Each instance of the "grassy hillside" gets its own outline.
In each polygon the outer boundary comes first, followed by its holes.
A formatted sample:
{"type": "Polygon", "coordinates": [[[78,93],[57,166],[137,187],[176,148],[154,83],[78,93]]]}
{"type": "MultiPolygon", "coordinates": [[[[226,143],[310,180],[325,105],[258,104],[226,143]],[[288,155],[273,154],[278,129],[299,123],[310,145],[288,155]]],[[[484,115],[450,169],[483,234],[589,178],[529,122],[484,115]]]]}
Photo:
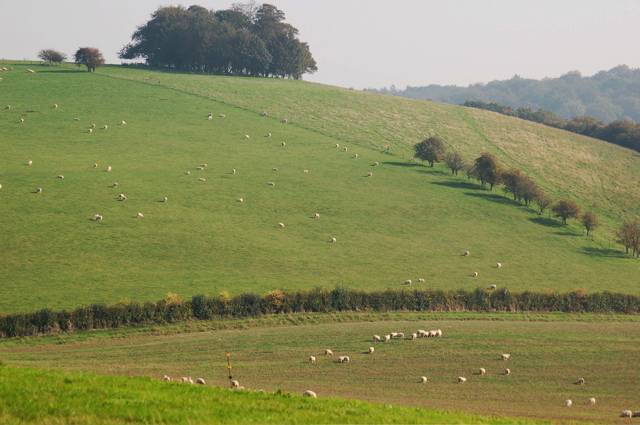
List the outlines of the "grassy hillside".
{"type": "MultiPolygon", "coordinates": [[[[442,409],[485,415],[528,417],[560,422],[626,423],[616,417],[622,409],[638,407],[637,382],[631,366],[640,362],[640,349],[636,342],[640,334],[637,317],[625,317],[626,321],[617,321],[616,317],[567,315],[466,315],[397,313],[388,315],[357,314],[276,316],[257,320],[211,322],[210,326],[199,323],[190,329],[184,326],[131,331],[106,332],[0,342],[0,358],[9,366],[51,368],[108,374],[145,376],[158,380],[162,375],[204,377],[210,385],[226,386],[225,352],[231,352],[234,377],[248,388],[298,393],[311,388],[322,397],[341,397],[416,407],[442,409]],[[439,328],[445,333],[442,338],[376,344],[373,355],[362,354],[371,344],[371,334],[439,328]],[[352,364],[340,365],[322,355],[325,348],[332,348],[336,355],[351,355],[352,364]],[[512,360],[503,362],[499,355],[504,352],[512,353],[512,360]],[[308,364],[307,356],[318,355],[318,364],[308,364]],[[461,374],[469,379],[463,386],[455,382],[461,374]],[[572,384],[580,377],[587,379],[584,387],[572,384]],[[481,366],[487,369],[485,377],[474,374],[481,366]],[[597,397],[596,406],[587,406],[588,397],[597,397]],[[576,403],[569,409],[563,406],[568,397],[576,403]],[[430,378],[427,384],[417,383],[422,374],[430,378]],[[511,376],[503,376],[505,366],[512,370],[511,376]]],[[[428,415],[420,422],[428,422],[428,415]]],[[[373,419],[364,422],[380,422],[373,419]]]]}
{"type": "Polygon", "coordinates": [[[498,285],[512,289],[637,291],[638,262],[623,256],[603,235],[593,240],[584,237],[578,226],[562,227],[510,202],[499,194],[483,191],[463,178],[451,178],[443,167],[429,169],[404,160],[411,144],[423,133],[434,130],[469,154],[488,148],[533,173],[544,183],[588,200],[591,192],[601,209],[636,211],[638,184],[618,185],[618,181],[635,182],[640,174],[637,157],[628,150],[486,112],[355,92],[294,81],[176,75],[112,67],[91,74],[71,68],[36,67],[36,74],[26,73],[22,64],[12,71],[3,73],[0,105],[12,105],[12,109],[0,111],[0,235],[0,312],[24,311],[43,307],[68,308],[87,303],[156,300],[171,291],[182,295],[232,293],[315,287],[397,288],[405,279],[425,278],[429,288],[453,288],[498,285]],[[97,212],[105,217],[100,223],[89,220],[97,212]],[[379,152],[385,144],[391,145],[391,155],[379,152]],[[459,255],[467,247],[473,254],[467,259],[459,255]],[[126,203],[115,200],[120,192],[128,196],[126,203]],[[87,132],[91,123],[98,125],[92,135],[87,132]],[[205,162],[209,166],[200,172],[196,167],[205,162]],[[506,265],[497,271],[496,260],[506,265]],[[259,116],[266,109],[272,117],[259,116]],[[279,123],[286,116],[292,123],[279,123]],[[145,219],[134,218],[141,211],[145,219]]]}
{"type": "Polygon", "coordinates": [[[66,424],[196,424],[237,424],[366,423],[391,424],[395,423],[448,424],[463,423],[472,424],[526,424],[543,423],[514,419],[503,419],[479,417],[462,414],[378,405],[363,402],[334,399],[304,399],[298,396],[252,392],[233,392],[227,389],[196,387],[174,383],[166,383],[142,378],[104,377],[89,374],[67,373],[0,367],[0,422],[7,424],[36,424],[43,425],[66,424]]]}

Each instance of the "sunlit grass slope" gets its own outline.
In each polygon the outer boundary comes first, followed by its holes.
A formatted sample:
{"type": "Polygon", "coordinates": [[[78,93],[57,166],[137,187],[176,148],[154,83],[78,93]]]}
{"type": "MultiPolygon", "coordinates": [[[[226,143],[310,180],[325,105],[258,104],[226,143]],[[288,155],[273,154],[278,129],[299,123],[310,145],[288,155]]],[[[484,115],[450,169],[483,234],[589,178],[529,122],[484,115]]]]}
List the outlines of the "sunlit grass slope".
{"type": "MultiPolygon", "coordinates": [[[[573,158],[610,156],[637,165],[631,152],[516,120],[450,106],[371,95],[301,82],[168,74],[108,67],[92,75],[72,68],[35,67],[36,74],[24,72],[25,65],[2,74],[0,104],[13,106],[0,112],[0,312],[24,311],[42,307],[69,308],[88,303],[156,300],[173,291],[186,297],[199,293],[237,292],[343,286],[367,289],[398,288],[405,279],[425,278],[430,288],[471,288],[493,284],[515,290],[609,290],[638,293],[638,262],[621,255],[607,237],[587,239],[578,226],[563,227],[513,204],[499,193],[484,192],[463,177],[453,179],[442,166],[431,169],[407,162],[405,153],[420,134],[433,129],[468,153],[499,145],[510,158],[528,154],[533,159],[539,150],[523,148],[516,153],[507,148],[506,140],[546,137],[548,146],[558,146],[558,153],[549,150],[549,171],[544,180],[573,186],[578,195],[592,179],[602,180],[601,187],[611,187],[623,178],[632,183],[640,171],[602,162],[582,167],[586,172],[574,178],[556,171],[564,160],[560,152],[574,152],[573,158]],[[478,135],[499,134],[491,144],[478,135]],[[391,155],[379,152],[386,143],[392,145],[391,155]],[[102,223],[89,220],[96,212],[104,216],[102,223]],[[115,199],[120,192],[129,198],[123,203],[115,199]],[[460,257],[463,249],[471,249],[471,257],[460,257]],[[505,265],[500,271],[494,267],[497,260],[505,265]],[[97,127],[91,135],[87,130],[93,122],[97,127]],[[469,277],[476,270],[480,278],[469,277]]],[[[610,205],[628,209],[627,203],[607,190],[610,205]]],[[[629,185],[627,198],[637,204],[636,185],[629,185]]]]}

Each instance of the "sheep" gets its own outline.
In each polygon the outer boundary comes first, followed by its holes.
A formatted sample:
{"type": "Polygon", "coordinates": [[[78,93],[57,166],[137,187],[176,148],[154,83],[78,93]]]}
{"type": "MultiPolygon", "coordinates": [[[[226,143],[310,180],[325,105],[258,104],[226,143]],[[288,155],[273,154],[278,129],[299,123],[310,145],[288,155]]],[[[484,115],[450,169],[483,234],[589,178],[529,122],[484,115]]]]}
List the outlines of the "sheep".
{"type": "Polygon", "coordinates": [[[498,262],[496,264],[496,268],[500,269],[501,267],[502,269],[502,263],[498,262]]]}
{"type": "Polygon", "coordinates": [[[346,363],[350,363],[350,357],[345,355],[343,356],[339,356],[338,359],[338,363],[342,363],[340,364],[346,363]]]}
{"type": "Polygon", "coordinates": [[[426,384],[428,382],[428,378],[425,376],[421,376],[419,382],[419,383],[426,384]]]}
{"type": "Polygon", "coordinates": [[[164,380],[162,381],[171,381],[171,379],[168,375],[164,375],[162,379],[164,380]]]}
{"type": "Polygon", "coordinates": [[[213,120],[213,116],[211,112],[208,114],[208,115],[207,119],[209,120],[213,120]]]}
{"type": "Polygon", "coordinates": [[[308,169],[304,169],[303,172],[303,173],[308,174],[309,172],[309,170],[308,169]]]}
{"type": "Polygon", "coordinates": [[[510,360],[511,356],[512,355],[508,353],[505,353],[501,354],[501,359],[504,361],[510,360]]]}
{"type": "Polygon", "coordinates": [[[111,187],[114,188],[118,187],[119,185],[119,183],[117,182],[113,182],[115,183],[112,183],[111,187]]]}
{"type": "Polygon", "coordinates": [[[138,212],[136,216],[136,218],[140,219],[144,218],[144,214],[142,212],[138,212]]]}
{"type": "Polygon", "coordinates": [[[348,151],[348,147],[345,146],[343,149],[344,152],[347,152],[348,151]]]}
{"type": "Polygon", "coordinates": [[[195,382],[197,384],[202,385],[206,385],[206,383],[204,379],[202,378],[197,378],[195,382]]]}
{"type": "Polygon", "coordinates": [[[436,337],[442,337],[443,333],[441,329],[437,329],[436,332],[436,337]]]}
{"type": "Polygon", "coordinates": [[[235,175],[237,174],[237,171],[234,167],[232,170],[232,174],[235,175]]]}
{"type": "Polygon", "coordinates": [[[405,334],[402,332],[394,332],[392,333],[391,334],[392,338],[400,339],[404,338],[405,334]]]}
{"type": "Polygon", "coordinates": [[[250,140],[250,135],[246,134],[245,134],[244,138],[248,140],[249,138],[250,140]]]}
{"type": "Polygon", "coordinates": [[[335,237],[331,237],[330,239],[330,243],[335,243],[337,242],[337,238],[335,237]]]}
{"type": "Polygon", "coordinates": [[[477,278],[479,275],[480,274],[476,271],[472,273],[471,277],[477,278]]]}
{"type": "Polygon", "coordinates": [[[108,165],[110,166],[107,166],[106,171],[107,172],[111,172],[112,170],[112,166],[108,165]]]}
{"type": "Polygon", "coordinates": [[[632,418],[634,415],[632,411],[630,410],[623,410],[620,415],[622,417],[628,418],[632,418]]]}
{"type": "Polygon", "coordinates": [[[64,175],[59,175],[55,178],[62,180],[64,180],[65,176],[64,178],[64,175]]]}
{"type": "Polygon", "coordinates": [[[427,337],[436,337],[437,335],[437,334],[435,330],[430,330],[429,332],[428,330],[427,337]]]}
{"type": "Polygon", "coordinates": [[[585,379],[581,377],[582,378],[580,378],[575,382],[573,383],[576,385],[584,385],[586,381],[585,380],[585,379]]]}
{"type": "Polygon", "coordinates": [[[315,364],[317,359],[316,358],[315,356],[311,355],[310,357],[309,355],[308,361],[309,359],[309,363],[314,364],[315,364]]]}
{"type": "Polygon", "coordinates": [[[318,219],[320,218],[320,214],[317,212],[315,212],[313,217],[314,219],[318,219]]]}
{"type": "Polygon", "coordinates": [[[199,178],[197,179],[202,182],[206,182],[206,178],[201,177],[199,178]]]}
{"type": "Polygon", "coordinates": [[[185,173],[185,175],[191,175],[191,172],[187,170],[185,173]]]}
{"type": "Polygon", "coordinates": [[[497,285],[495,284],[493,284],[489,286],[488,289],[491,290],[495,290],[497,287],[497,285]]]}
{"type": "Polygon", "coordinates": [[[33,162],[32,160],[28,160],[26,164],[28,166],[32,166],[33,162]]]}
{"type": "Polygon", "coordinates": [[[286,124],[289,122],[287,118],[285,118],[281,120],[281,123],[286,124]]]}
{"type": "Polygon", "coordinates": [[[469,250],[465,250],[463,253],[463,256],[470,256],[470,252],[469,250]]]}
{"type": "Polygon", "coordinates": [[[567,399],[566,401],[565,399],[565,406],[567,407],[571,407],[573,403],[571,399],[567,399]]]}
{"type": "Polygon", "coordinates": [[[106,124],[101,128],[104,130],[108,130],[108,128],[109,128],[107,124],[106,124]]]}
{"type": "Polygon", "coordinates": [[[379,166],[379,162],[377,161],[376,161],[371,165],[374,166],[379,166]]]}
{"type": "Polygon", "coordinates": [[[278,168],[277,167],[273,167],[272,170],[272,171],[277,172],[278,170],[278,168]]]}
{"type": "Polygon", "coordinates": [[[53,107],[54,109],[58,109],[59,105],[55,103],[54,102],[53,107]]]}
{"type": "Polygon", "coordinates": [[[239,381],[234,379],[235,380],[231,380],[230,383],[232,388],[236,388],[236,389],[240,388],[240,384],[239,381]]]}
{"type": "Polygon", "coordinates": [[[358,159],[359,157],[360,156],[356,153],[354,156],[354,159],[358,159]]]}
{"type": "Polygon", "coordinates": [[[511,370],[509,368],[505,368],[504,372],[504,376],[505,375],[507,376],[511,374],[511,370]]]}
{"type": "Polygon", "coordinates": [[[117,198],[118,201],[126,201],[128,198],[127,197],[124,193],[120,193],[117,198]]]}
{"type": "Polygon", "coordinates": [[[486,369],[481,367],[478,371],[478,375],[486,375],[486,369]]]}
{"type": "Polygon", "coordinates": [[[310,390],[305,390],[303,393],[303,397],[306,397],[317,398],[317,394],[314,391],[310,390]]]}
{"type": "Polygon", "coordinates": [[[92,219],[94,221],[102,221],[103,219],[103,215],[102,215],[98,213],[94,214],[94,215],[92,219]]]}
{"type": "Polygon", "coordinates": [[[25,121],[25,120],[22,116],[19,121],[22,125],[25,121]]]}
{"type": "Polygon", "coordinates": [[[373,338],[372,338],[374,342],[381,342],[382,340],[382,338],[378,335],[373,335],[373,338]]]}
{"type": "Polygon", "coordinates": [[[268,132],[265,136],[265,137],[270,138],[272,137],[272,133],[270,132],[268,132]]]}
{"type": "Polygon", "coordinates": [[[194,380],[190,377],[182,377],[182,382],[192,384],[192,385],[194,384],[194,380]]]}
{"type": "Polygon", "coordinates": [[[367,177],[372,177],[373,174],[372,171],[370,171],[367,173],[367,177]]]}
{"type": "Polygon", "coordinates": [[[93,122],[90,126],[91,129],[95,129],[96,128],[96,124],[94,123],[93,122]]]}
{"type": "Polygon", "coordinates": [[[127,124],[128,123],[124,120],[122,120],[120,124],[122,126],[126,126],[127,124]]]}
{"type": "Polygon", "coordinates": [[[2,189],[2,185],[0,183],[0,189],[2,189]]]}
{"type": "Polygon", "coordinates": [[[35,191],[35,193],[39,194],[43,192],[43,188],[41,187],[37,187],[35,191]]]}
{"type": "Polygon", "coordinates": [[[334,354],[332,350],[330,349],[325,349],[324,353],[326,357],[327,356],[333,356],[334,354]]]}
{"type": "Polygon", "coordinates": [[[161,202],[165,203],[168,202],[168,198],[169,197],[165,196],[163,197],[161,202]]]}
{"type": "Polygon", "coordinates": [[[98,168],[98,162],[96,161],[95,163],[94,161],[93,168],[98,168]]]}
{"type": "Polygon", "coordinates": [[[236,200],[240,203],[244,203],[244,198],[241,197],[236,200]]]}
{"type": "Polygon", "coordinates": [[[594,397],[592,397],[588,399],[588,404],[592,406],[596,404],[596,398],[594,397]]]}
{"type": "Polygon", "coordinates": [[[269,116],[268,115],[268,113],[266,111],[262,111],[260,115],[263,117],[269,116]]]}
{"type": "Polygon", "coordinates": [[[281,144],[282,147],[286,147],[286,142],[284,141],[282,141],[281,144]]]}
{"type": "Polygon", "coordinates": [[[195,168],[199,171],[205,170],[204,169],[204,167],[200,166],[198,166],[195,168]]]}
{"type": "Polygon", "coordinates": [[[407,285],[411,285],[412,284],[412,280],[410,279],[408,279],[404,281],[403,284],[407,285]]]}
{"type": "Polygon", "coordinates": [[[337,150],[338,149],[340,148],[340,144],[338,143],[337,142],[335,146],[337,150]]]}
{"type": "Polygon", "coordinates": [[[414,333],[411,334],[411,340],[414,340],[418,338],[418,334],[414,332],[414,333]]]}
{"type": "Polygon", "coordinates": [[[369,346],[367,353],[370,354],[374,353],[375,349],[375,348],[371,346],[370,348],[369,346]]]}
{"type": "Polygon", "coordinates": [[[388,334],[384,336],[384,342],[390,342],[391,340],[391,335],[388,334]]]}
{"type": "Polygon", "coordinates": [[[272,187],[275,187],[276,183],[275,185],[275,182],[269,181],[271,182],[267,182],[267,186],[268,185],[272,187]]]}
{"type": "Polygon", "coordinates": [[[32,69],[28,68],[27,67],[26,72],[30,73],[34,73],[36,72],[32,69]]]}
{"type": "Polygon", "coordinates": [[[462,376],[460,376],[457,378],[457,382],[461,384],[465,383],[467,380],[467,378],[462,376]]]}
{"type": "Polygon", "coordinates": [[[221,118],[226,118],[226,115],[222,113],[220,113],[219,116],[221,118]]]}
{"type": "Polygon", "coordinates": [[[426,337],[428,336],[428,332],[425,330],[420,329],[420,330],[417,331],[417,334],[419,338],[426,337]]]}
{"type": "Polygon", "coordinates": [[[93,133],[93,129],[91,128],[89,128],[88,131],[89,134],[92,134],[93,133]]]}
{"type": "Polygon", "coordinates": [[[425,279],[423,278],[419,278],[417,279],[418,283],[425,283],[425,279]]]}

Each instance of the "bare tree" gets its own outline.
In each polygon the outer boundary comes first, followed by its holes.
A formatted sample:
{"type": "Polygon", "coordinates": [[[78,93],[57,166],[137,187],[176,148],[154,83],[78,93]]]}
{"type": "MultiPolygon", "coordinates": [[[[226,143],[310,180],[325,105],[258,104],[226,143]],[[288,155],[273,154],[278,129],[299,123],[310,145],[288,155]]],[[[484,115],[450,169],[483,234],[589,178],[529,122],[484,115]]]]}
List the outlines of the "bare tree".
{"type": "Polygon", "coordinates": [[[640,221],[637,219],[633,220],[624,222],[622,226],[618,229],[617,234],[619,244],[620,242],[625,248],[625,252],[628,254],[631,250],[632,256],[640,256],[640,221]]]}
{"type": "Polygon", "coordinates": [[[560,217],[563,224],[567,224],[567,220],[570,218],[576,218],[579,216],[580,210],[578,206],[574,201],[568,200],[560,200],[553,206],[552,210],[556,216],[560,217]]]}
{"type": "Polygon", "coordinates": [[[43,49],[38,53],[38,57],[44,61],[50,64],[57,63],[61,63],[67,59],[67,55],[61,52],[57,51],[53,49],[43,49]]]}
{"type": "Polygon", "coordinates": [[[465,169],[466,164],[461,154],[456,151],[446,153],[445,158],[445,162],[450,170],[451,170],[453,175],[458,175],[458,171],[465,169]]]}
{"type": "Polygon", "coordinates": [[[581,221],[587,232],[587,236],[599,225],[599,221],[597,215],[591,211],[586,211],[582,216],[581,221]]]}

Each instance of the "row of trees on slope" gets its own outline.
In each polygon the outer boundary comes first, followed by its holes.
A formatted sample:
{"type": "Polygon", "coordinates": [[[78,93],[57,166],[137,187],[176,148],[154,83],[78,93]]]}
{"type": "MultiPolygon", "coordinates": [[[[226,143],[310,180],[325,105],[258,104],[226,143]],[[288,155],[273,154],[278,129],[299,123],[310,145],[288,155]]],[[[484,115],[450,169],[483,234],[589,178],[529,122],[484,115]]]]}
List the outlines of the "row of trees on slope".
{"type": "Polygon", "coordinates": [[[600,139],[608,142],[639,151],[640,151],[640,124],[630,120],[619,120],[606,124],[602,121],[596,118],[588,116],[582,116],[567,120],[550,111],[539,109],[535,110],[530,108],[513,108],[496,103],[491,102],[473,101],[466,101],[463,105],[465,106],[488,110],[510,116],[512,116],[580,134],[600,139]]]}
{"type": "MultiPolygon", "coordinates": [[[[97,67],[104,65],[105,61],[103,55],[99,49],[92,47],[80,47],[74,55],[74,62],[78,65],[82,65],[86,66],[89,72],[94,72],[97,67]]],[[[43,49],[38,53],[38,57],[50,65],[63,63],[67,59],[67,55],[65,53],[52,49],[43,49]]]]}
{"type": "Polygon", "coordinates": [[[299,79],[303,74],[317,71],[317,66],[307,43],[298,40],[298,30],[290,24],[285,22],[285,13],[269,3],[258,6],[250,3],[233,5],[230,9],[213,11],[196,5],[185,8],[181,6],[160,7],[152,15],[151,19],[133,33],[132,42],[121,48],[120,57],[124,59],[144,59],[149,66],[193,72],[240,75],[285,77],[299,79]]]}
{"type": "MultiPolygon", "coordinates": [[[[426,138],[414,146],[415,153],[414,157],[427,162],[433,167],[434,163],[443,161],[455,176],[461,171],[465,171],[468,178],[478,179],[482,187],[488,186],[491,191],[496,185],[502,185],[504,192],[510,194],[514,201],[523,203],[527,206],[536,204],[538,213],[542,214],[548,209],[566,225],[569,219],[580,219],[581,223],[589,236],[598,226],[599,222],[598,216],[592,211],[581,212],[579,206],[573,201],[569,199],[561,199],[555,202],[529,177],[517,168],[504,169],[495,156],[489,153],[483,153],[471,163],[467,162],[460,153],[454,150],[448,150],[444,141],[436,136],[426,138]]],[[[627,253],[632,253],[633,256],[640,257],[640,220],[626,221],[618,230],[617,235],[618,241],[624,246],[627,253]]]]}

